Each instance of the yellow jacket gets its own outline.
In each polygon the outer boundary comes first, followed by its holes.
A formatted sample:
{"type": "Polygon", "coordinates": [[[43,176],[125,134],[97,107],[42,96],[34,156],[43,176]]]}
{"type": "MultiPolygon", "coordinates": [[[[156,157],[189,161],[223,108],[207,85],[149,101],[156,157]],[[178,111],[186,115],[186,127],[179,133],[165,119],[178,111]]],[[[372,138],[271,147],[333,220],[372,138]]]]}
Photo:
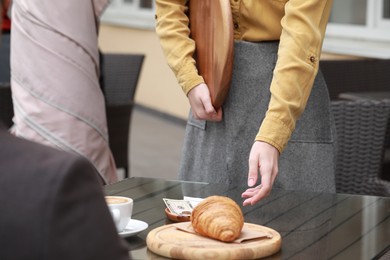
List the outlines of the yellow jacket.
{"type": "MultiPolygon", "coordinates": [[[[318,69],[320,55],[326,27],[330,13],[333,0],[230,0],[234,25],[234,40],[239,40],[257,42],[261,41],[280,40],[278,58],[270,87],[271,98],[266,116],[261,125],[255,140],[264,141],[274,146],[282,153],[295,127],[296,121],[304,110],[318,69]]],[[[188,18],[185,13],[187,0],[156,0],[156,30],[169,65],[173,71],[186,94],[194,87],[204,82],[203,78],[198,74],[193,57],[195,43],[189,36],[188,18]]]]}

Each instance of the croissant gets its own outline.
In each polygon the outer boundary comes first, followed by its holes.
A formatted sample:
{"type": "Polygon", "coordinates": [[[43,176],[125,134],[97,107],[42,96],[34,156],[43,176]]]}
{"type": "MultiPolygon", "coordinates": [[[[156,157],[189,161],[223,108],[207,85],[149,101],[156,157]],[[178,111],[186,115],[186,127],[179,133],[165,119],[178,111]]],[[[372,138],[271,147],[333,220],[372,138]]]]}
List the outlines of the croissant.
{"type": "Polygon", "coordinates": [[[205,199],[194,208],[191,215],[191,223],[195,231],[201,235],[216,239],[225,242],[229,242],[233,241],[240,236],[242,228],[244,224],[244,218],[241,209],[235,201],[227,197],[221,196],[210,196],[205,199]]]}

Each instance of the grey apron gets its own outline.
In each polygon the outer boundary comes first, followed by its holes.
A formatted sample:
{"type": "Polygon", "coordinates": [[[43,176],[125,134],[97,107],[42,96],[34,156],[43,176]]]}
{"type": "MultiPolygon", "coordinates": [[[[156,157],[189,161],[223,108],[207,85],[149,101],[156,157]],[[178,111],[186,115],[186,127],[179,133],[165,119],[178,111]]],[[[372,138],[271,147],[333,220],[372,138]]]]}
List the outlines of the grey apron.
{"type": "MultiPolygon", "coordinates": [[[[229,94],[223,106],[223,120],[219,122],[213,122],[194,119],[191,112],[187,124],[179,173],[179,179],[183,180],[204,182],[233,184],[246,186],[247,182],[249,153],[258,130],[267,110],[271,94],[269,88],[277,58],[278,42],[251,43],[249,42],[237,41],[234,46],[235,52],[232,82],[229,94]]],[[[299,190],[335,192],[334,168],[335,164],[335,129],[330,107],[329,96],[326,85],[321,73],[319,72],[315,80],[314,85],[305,110],[301,117],[297,122],[296,128],[285,150],[281,155],[279,163],[279,173],[273,186],[291,190],[299,190]]]]}

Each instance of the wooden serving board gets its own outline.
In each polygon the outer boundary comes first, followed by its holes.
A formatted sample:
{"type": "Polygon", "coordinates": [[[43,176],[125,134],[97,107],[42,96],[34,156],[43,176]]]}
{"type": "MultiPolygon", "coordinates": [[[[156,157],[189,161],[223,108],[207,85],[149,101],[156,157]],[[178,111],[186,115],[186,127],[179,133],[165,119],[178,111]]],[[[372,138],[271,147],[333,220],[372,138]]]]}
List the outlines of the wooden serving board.
{"type": "Polygon", "coordinates": [[[156,228],[149,232],[146,240],[148,249],[156,254],[169,258],[182,259],[255,259],[272,255],[280,250],[281,244],[281,237],[279,233],[272,229],[259,225],[248,223],[244,223],[244,228],[269,233],[273,238],[262,238],[245,241],[241,243],[227,243],[180,230],[176,228],[183,223],[176,223],[156,228]]]}

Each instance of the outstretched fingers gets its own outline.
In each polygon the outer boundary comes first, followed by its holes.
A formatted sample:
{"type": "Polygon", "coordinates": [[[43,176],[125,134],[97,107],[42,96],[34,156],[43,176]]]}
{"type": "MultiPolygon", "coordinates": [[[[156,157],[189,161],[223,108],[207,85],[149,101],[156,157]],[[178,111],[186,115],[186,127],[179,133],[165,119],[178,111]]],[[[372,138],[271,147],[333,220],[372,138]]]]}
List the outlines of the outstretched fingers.
{"type": "Polygon", "coordinates": [[[273,184],[278,173],[278,165],[279,153],[277,149],[268,143],[258,141],[254,143],[250,152],[249,161],[248,184],[249,188],[241,194],[244,199],[243,206],[253,205],[270,194],[273,184]],[[261,177],[261,185],[251,188],[253,186],[257,183],[259,174],[261,177]]]}
{"type": "MultiPolygon", "coordinates": [[[[268,196],[271,191],[273,183],[272,176],[273,175],[269,173],[269,169],[268,168],[267,173],[261,174],[261,184],[254,188],[247,189],[242,195],[243,198],[246,198],[243,203],[244,206],[250,205],[254,205],[255,204],[264,198],[268,196]]],[[[260,171],[265,171],[263,168],[262,170],[260,166],[260,171]]]]}

